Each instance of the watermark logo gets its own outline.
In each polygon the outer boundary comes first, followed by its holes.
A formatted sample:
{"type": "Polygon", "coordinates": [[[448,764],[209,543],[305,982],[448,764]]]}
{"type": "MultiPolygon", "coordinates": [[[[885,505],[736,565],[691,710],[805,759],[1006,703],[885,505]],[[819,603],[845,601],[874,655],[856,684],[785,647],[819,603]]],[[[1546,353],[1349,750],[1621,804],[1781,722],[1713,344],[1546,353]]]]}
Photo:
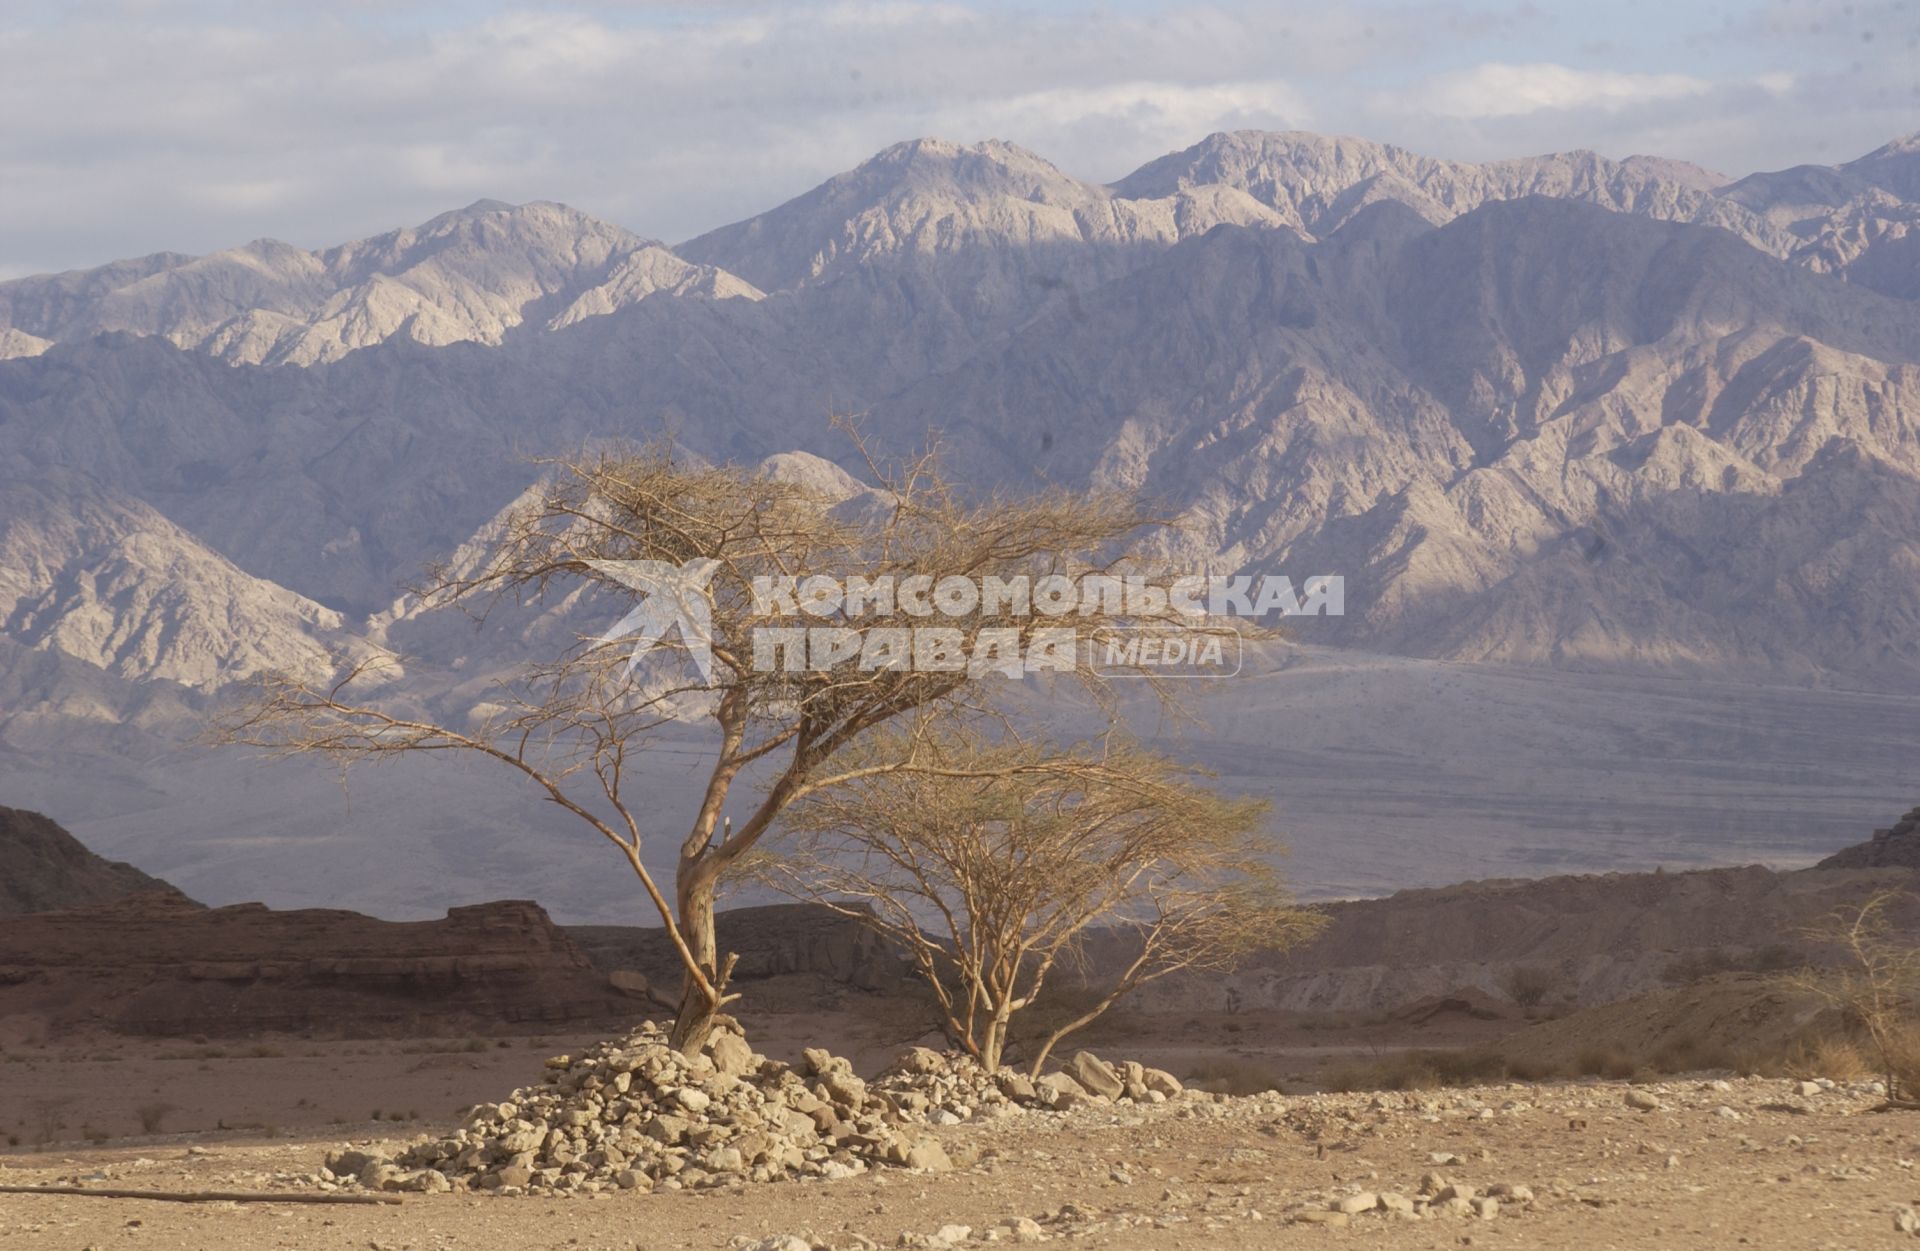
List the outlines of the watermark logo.
{"type": "Polygon", "coordinates": [[[1087,663],[1094,672],[1108,676],[1201,677],[1231,677],[1239,672],[1243,664],[1243,638],[1237,633],[1158,626],[1131,627],[1121,626],[1094,630],[1087,641],[1087,663]]]}
{"type": "Polygon", "coordinates": [[[712,656],[711,604],[706,589],[720,562],[709,558],[696,558],[677,565],[665,561],[588,559],[585,563],[604,576],[644,595],[643,599],[594,644],[608,645],[630,638],[634,640],[625,671],[629,676],[637,664],[676,626],[684,646],[704,682],[711,682],[712,656]]]}
{"type": "MultiPolygon", "coordinates": [[[[1242,667],[1243,640],[1237,628],[1219,624],[1223,619],[1344,615],[1344,579],[1333,574],[1305,578],[1297,585],[1284,575],[1188,576],[1166,581],[1102,574],[994,577],[914,575],[840,578],[822,575],[753,577],[744,589],[751,604],[741,638],[727,640],[750,655],[753,672],[801,675],[839,670],[945,672],[1014,677],[1087,668],[1106,675],[1231,676],[1242,667]]],[[[678,565],[654,560],[588,560],[591,569],[645,597],[595,645],[633,640],[626,674],[676,627],[704,682],[712,683],[712,600],[707,589],[720,561],[698,558],[678,565]]]]}

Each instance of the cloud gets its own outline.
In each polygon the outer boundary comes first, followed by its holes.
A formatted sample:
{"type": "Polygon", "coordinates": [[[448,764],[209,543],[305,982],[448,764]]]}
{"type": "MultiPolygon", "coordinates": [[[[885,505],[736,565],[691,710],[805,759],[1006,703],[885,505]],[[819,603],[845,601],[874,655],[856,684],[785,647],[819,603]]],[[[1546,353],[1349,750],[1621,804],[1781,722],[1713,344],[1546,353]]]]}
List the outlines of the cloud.
{"type": "Polygon", "coordinates": [[[1610,111],[1701,96],[1712,91],[1712,84],[1696,76],[1674,73],[1654,74],[1583,70],[1552,63],[1517,64],[1487,63],[1459,72],[1440,75],[1404,97],[1407,105],[1445,116],[1463,118],[1511,117],[1547,110],[1599,109],[1610,111]]]}

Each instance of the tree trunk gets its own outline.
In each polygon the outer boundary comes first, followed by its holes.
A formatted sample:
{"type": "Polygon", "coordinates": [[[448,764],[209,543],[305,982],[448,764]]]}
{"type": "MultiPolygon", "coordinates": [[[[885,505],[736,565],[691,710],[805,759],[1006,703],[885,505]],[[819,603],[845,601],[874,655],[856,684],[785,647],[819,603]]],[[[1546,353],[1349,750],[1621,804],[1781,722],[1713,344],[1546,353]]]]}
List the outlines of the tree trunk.
{"type": "Polygon", "coordinates": [[[682,860],[677,877],[677,908],[679,923],[693,958],[707,981],[706,987],[689,972],[684,977],[678,1014],[670,1038],[670,1044],[683,1054],[692,1055],[700,1051],[712,1031],[724,990],[720,974],[715,923],[715,872],[704,859],[682,860]]]}

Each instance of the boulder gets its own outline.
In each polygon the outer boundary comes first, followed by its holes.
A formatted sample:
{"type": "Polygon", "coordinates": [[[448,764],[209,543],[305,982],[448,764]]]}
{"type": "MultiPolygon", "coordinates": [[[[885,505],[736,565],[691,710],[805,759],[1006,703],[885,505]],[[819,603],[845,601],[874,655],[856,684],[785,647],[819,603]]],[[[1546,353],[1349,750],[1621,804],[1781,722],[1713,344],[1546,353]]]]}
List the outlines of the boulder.
{"type": "Polygon", "coordinates": [[[1125,1092],[1125,1085],[1120,1075],[1112,1066],[1089,1051],[1083,1050],[1075,1053],[1067,1068],[1075,1080],[1090,1093],[1110,1100],[1119,1098],[1125,1092]]]}

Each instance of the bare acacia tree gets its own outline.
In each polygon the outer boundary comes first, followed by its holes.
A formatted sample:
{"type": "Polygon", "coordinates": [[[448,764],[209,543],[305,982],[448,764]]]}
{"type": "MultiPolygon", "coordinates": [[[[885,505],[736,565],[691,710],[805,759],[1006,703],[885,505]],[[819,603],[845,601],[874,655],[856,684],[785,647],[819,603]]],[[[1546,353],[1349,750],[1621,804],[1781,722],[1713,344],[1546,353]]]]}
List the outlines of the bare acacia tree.
{"type": "Polygon", "coordinates": [[[687,672],[687,639],[666,633],[640,682],[629,671],[629,649],[584,636],[506,677],[484,724],[462,729],[404,707],[383,687],[385,662],[361,663],[328,685],[286,677],[271,680],[257,702],[223,724],[218,737],[284,754],[320,753],[346,764],[415,752],[461,752],[496,761],[611,843],[634,871],[684,965],[684,990],[671,1040],[683,1050],[697,1050],[726,1001],[733,959],[718,952],[714,925],[715,889],[790,803],[859,778],[916,767],[921,735],[911,730],[888,741],[893,754],[849,757],[849,747],[884,723],[965,714],[997,677],[976,662],[953,668],[877,660],[861,641],[929,624],[952,631],[962,653],[978,658],[991,635],[1021,655],[1045,629],[1071,625],[1080,637],[1161,617],[1186,628],[1171,611],[1124,612],[1116,604],[1085,605],[1067,621],[1001,604],[930,617],[903,602],[861,615],[823,600],[798,619],[756,594],[755,579],[889,578],[924,589],[938,579],[1125,573],[1163,589],[1170,583],[1146,558],[1155,524],[1131,497],[1109,493],[1053,491],[1024,498],[962,499],[928,455],[862,492],[780,478],[740,466],[687,464],[661,448],[609,452],[558,464],[549,482],[508,513],[484,557],[432,570],[413,593],[423,606],[461,606],[481,617],[503,602],[559,607],[602,629],[625,604],[651,602],[618,575],[625,562],[700,563],[711,624],[711,675],[687,672]],[[675,881],[663,888],[645,863],[660,793],[634,784],[630,766],[667,721],[687,721],[690,702],[712,729],[714,756],[691,828],[681,832],[675,881]],[[792,627],[840,627],[822,664],[818,647],[796,666],[792,627]],[[722,815],[743,773],[766,783],[737,822],[722,815]],[[775,629],[787,631],[784,649],[766,643],[775,629]]]}
{"type": "MultiPolygon", "coordinates": [[[[916,748],[926,768],[873,772],[795,805],[783,823],[785,834],[759,862],[768,879],[788,892],[857,918],[905,948],[936,998],[949,1036],[990,1070],[1001,1066],[1014,1014],[1032,1005],[1097,930],[1119,950],[1118,966],[1093,1005],[1050,1031],[1031,1060],[1036,1076],[1059,1040],[1087,1025],[1140,985],[1180,970],[1228,970],[1251,951],[1286,948],[1317,932],[1325,917],[1293,905],[1270,862],[1280,848],[1263,834],[1266,803],[1220,796],[1192,770],[1140,749],[1111,746],[1060,752],[1025,741],[982,742],[977,734],[944,732],[924,737],[916,748]]],[[[877,760],[898,754],[904,743],[871,744],[877,760]]]]}
{"type": "Polygon", "coordinates": [[[1864,1032],[1886,1081],[1889,1106],[1920,1107],[1905,1088],[1915,1058],[1916,1003],[1920,998],[1920,943],[1897,929],[1889,912],[1910,899],[1906,891],[1883,889],[1856,906],[1838,910],[1824,922],[1805,931],[1805,937],[1840,956],[1837,965],[1807,969],[1790,977],[1790,985],[1833,1006],[1864,1032]]]}

